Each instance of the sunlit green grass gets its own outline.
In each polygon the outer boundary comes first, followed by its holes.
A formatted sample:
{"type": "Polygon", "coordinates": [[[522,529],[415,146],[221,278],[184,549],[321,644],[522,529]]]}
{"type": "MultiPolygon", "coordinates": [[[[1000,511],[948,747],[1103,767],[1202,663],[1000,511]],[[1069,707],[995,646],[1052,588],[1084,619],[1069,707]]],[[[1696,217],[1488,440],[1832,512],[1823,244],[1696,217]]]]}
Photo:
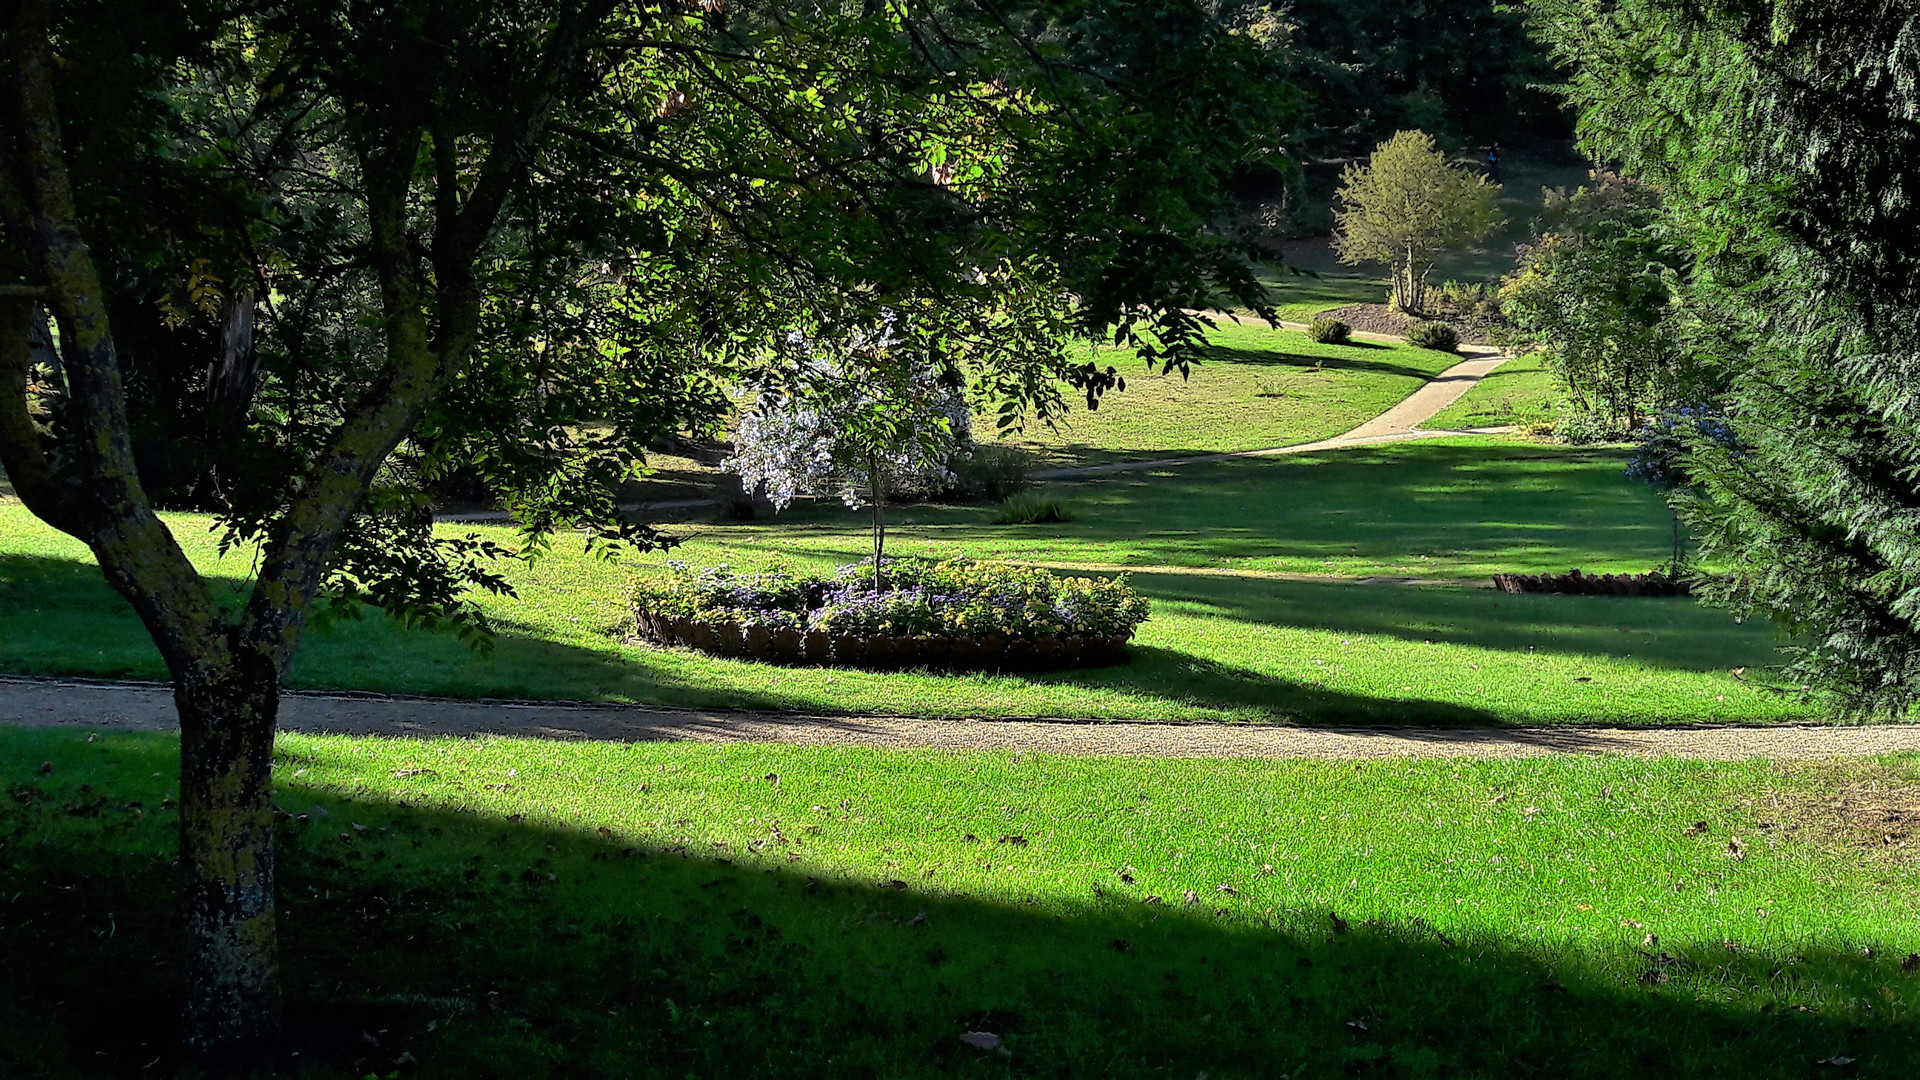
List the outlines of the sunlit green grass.
{"type": "Polygon", "coordinates": [[[1523,426],[1551,422],[1556,415],[1555,404],[1558,393],[1552,373],[1547,368],[1538,353],[1509,360],[1484,378],[1453,404],[1422,425],[1431,430],[1455,430],[1502,426],[1523,426]]]}
{"type": "MultiPolygon", "coordinates": [[[[686,542],[674,551],[599,562],[569,543],[533,566],[506,565],[519,596],[485,601],[503,631],[492,657],[478,657],[449,636],[403,630],[377,617],[311,634],[290,674],[293,685],[466,696],[557,698],[856,713],[1309,723],[1647,723],[1811,719],[1813,707],[1764,686],[1776,636],[1685,600],[1506,595],[1473,586],[1494,570],[1646,570],[1668,555],[1669,519],[1653,492],[1624,478],[1620,454],[1481,439],[1408,444],[1293,458],[1243,460],[1073,486],[1077,520],[1048,526],[990,526],[991,506],[917,507],[894,513],[892,552],[1017,558],[1077,569],[1136,568],[1135,583],[1156,605],[1127,666],[1033,675],[958,675],[777,667],[627,642],[626,585],[671,558],[757,569],[775,561],[820,568],[860,558],[867,548],[864,516],[829,506],[800,509],[764,524],[676,526],[686,542]],[[1353,584],[1373,576],[1459,581],[1459,586],[1353,584]]],[[[164,678],[158,658],[130,609],[106,587],[81,547],[9,507],[0,523],[0,671],[164,678]]],[[[171,517],[188,551],[232,582],[250,570],[240,555],[219,563],[203,517],[171,517]]],[[[448,526],[512,543],[509,529],[448,526]]]]}
{"type": "MultiPolygon", "coordinates": [[[[1031,448],[1045,465],[1067,465],[1285,446],[1340,434],[1387,410],[1459,358],[1398,345],[1359,343],[1341,346],[1314,343],[1297,330],[1275,330],[1258,321],[1232,322],[1223,318],[1209,336],[1215,347],[1209,359],[1193,367],[1189,376],[1147,370],[1137,359],[1122,359],[1112,350],[1093,357],[1126,377],[1126,389],[1109,394],[1097,410],[1086,410],[1082,401],[1051,430],[1035,421],[1007,441],[1031,448]]],[[[991,437],[993,422],[984,416],[976,422],[978,437],[991,437]]]]}
{"type": "MultiPolygon", "coordinates": [[[[1803,765],[1560,758],[1480,762],[1205,761],[779,747],[283,737],[276,773],[287,1016],[351,1048],[315,1076],[384,1075],[402,1050],[419,1077],[708,1076],[1340,1076],[1377,1069],[1395,1076],[1813,1076],[1848,1058],[1852,1075],[1904,1077],[1919,1064],[1920,975],[1902,966],[1920,943],[1911,915],[1920,893],[1906,841],[1887,842],[1876,813],[1920,798],[1920,758],[1803,765]],[[1000,1034],[1010,1059],[960,1046],[965,1031],[1000,1034]]],[[[164,1061],[175,992],[172,738],[0,729],[5,934],[0,934],[0,1070],[11,1076],[125,1075],[164,1061]]]]}

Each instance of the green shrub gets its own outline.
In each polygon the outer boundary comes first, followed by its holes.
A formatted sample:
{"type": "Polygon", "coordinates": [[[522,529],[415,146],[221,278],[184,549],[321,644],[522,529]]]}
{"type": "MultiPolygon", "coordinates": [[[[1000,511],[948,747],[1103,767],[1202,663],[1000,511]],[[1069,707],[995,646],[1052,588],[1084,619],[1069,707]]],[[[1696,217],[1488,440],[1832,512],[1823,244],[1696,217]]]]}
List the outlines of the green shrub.
{"type": "Polygon", "coordinates": [[[1415,347],[1444,352],[1457,352],[1460,344],[1459,334],[1450,326],[1439,322],[1424,321],[1415,323],[1409,330],[1407,337],[1408,342],[1415,347]]]}
{"type": "Polygon", "coordinates": [[[898,559],[885,562],[885,590],[871,589],[871,563],[841,565],[833,575],[802,575],[781,568],[758,574],[735,574],[724,564],[695,571],[680,561],[669,563],[667,576],[638,581],[629,595],[635,610],[663,617],[781,630],[821,630],[832,634],[960,637],[996,634],[1012,638],[1078,634],[1091,637],[1129,636],[1148,616],[1149,602],[1134,591],[1126,577],[1063,577],[1036,566],[962,559],[898,559]]]}
{"type": "Polygon", "coordinates": [[[1313,342],[1325,344],[1346,344],[1351,341],[1352,328],[1346,323],[1338,319],[1323,317],[1316,317],[1308,324],[1307,335],[1313,342]]]}
{"type": "Polygon", "coordinates": [[[1570,409],[1562,413],[1553,426],[1553,436],[1557,441],[1570,445],[1591,445],[1623,441],[1629,436],[1617,426],[1598,414],[1587,410],[1570,409]]]}
{"type": "Polygon", "coordinates": [[[1502,315],[1497,284],[1473,282],[1445,281],[1434,287],[1429,296],[1429,305],[1434,311],[1470,318],[1497,319],[1502,315]]]}
{"type": "Polygon", "coordinates": [[[1071,506],[1066,500],[1053,496],[1024,493],[1008,497],[997,510],[992,520],[994,525],[1023,525],[1071,522],[1074,517],[1071,506]]]}
{"type": "Polygon", "coordinates": [[[1283,376],[1275,375],[1261,375],[1256,377],[1255,381],[1257,397],[1268,398],[1285,398],[1287,394],[1288,382],[1283,376]]]}
{"type": "Polygon", "coordinates": [[[954,478],[949,493],[973,498],[1004,499],[1024,490],[1031,484],[1032,455],[1024,448],[995,444],[975,444],[970,454],[956,457],[948,467],[954,478]]]}

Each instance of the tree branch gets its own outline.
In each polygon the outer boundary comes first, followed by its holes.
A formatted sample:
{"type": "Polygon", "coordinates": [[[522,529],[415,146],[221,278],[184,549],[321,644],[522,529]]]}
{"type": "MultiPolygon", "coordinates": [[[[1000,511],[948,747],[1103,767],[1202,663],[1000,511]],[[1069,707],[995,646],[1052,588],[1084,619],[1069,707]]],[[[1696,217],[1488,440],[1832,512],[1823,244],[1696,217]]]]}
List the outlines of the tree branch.
{"type": "Polygon", "coordinates": [[[414,254],[408,214],[410,190],[425,131],[416,125],[391,133],[385,145],[362,144],[357,151],[365,181],[372,261],[380,287],[387,352],[387,373],[351,411],[317,462],[312,483],[289,507],[270,536],[246,615],[246,635],[284,669],[299,641],[343,530],[357,512],[381,466],[416,424],[440,388],[463,365],[478,335],[481,306],[473,266],[513,192],[514,180],[547,123],[563,89],[583,63],[592,32],[614,7],[615,0],[593,0],[562,19],[547,44],[534,90],[501,128],[464,202],[450,186],[457,183],[457,155],[444,131],[435,140],[436,205],[444,215],[459,207],[452,221],[437,221],[431,256],[436,332],[429,332],[426,284],[414,254]]]}

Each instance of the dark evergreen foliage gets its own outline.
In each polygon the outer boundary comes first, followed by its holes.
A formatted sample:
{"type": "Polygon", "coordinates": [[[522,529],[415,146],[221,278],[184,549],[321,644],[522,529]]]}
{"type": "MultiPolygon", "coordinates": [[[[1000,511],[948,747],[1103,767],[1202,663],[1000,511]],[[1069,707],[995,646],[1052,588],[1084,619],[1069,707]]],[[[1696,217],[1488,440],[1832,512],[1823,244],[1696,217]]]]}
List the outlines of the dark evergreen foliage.
{"type": "Polygon", "coordinates": [[[1920,5],[1912,0],[1534,0],[1541,27],[1563,60],[1578,67],[1571,86],[1585,146],[1662,191],[1665,225],[1691,248],[1695,261],[1683,286],[1691,346],[1730,381],[1721,403],[1734,437],[1693,439],[1686,468],[1701,490],[1683,505],[1708,554],[1733,572],[1709,584],[1710,597],[1739,611],[1773,618],[1797,632],[1790,677],[1859,711],[1903,712],[1920,691],[1920,336],[1920,41],[1912,35],[1920,5]]]}

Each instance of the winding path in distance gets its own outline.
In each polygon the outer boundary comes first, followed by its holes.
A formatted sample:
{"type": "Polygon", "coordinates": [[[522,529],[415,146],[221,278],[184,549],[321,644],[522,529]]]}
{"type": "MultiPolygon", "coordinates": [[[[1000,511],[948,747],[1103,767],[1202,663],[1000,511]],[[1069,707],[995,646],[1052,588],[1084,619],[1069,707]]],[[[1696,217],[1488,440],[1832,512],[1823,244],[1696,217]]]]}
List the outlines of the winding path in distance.
{"type": "MultiPolygon", "coordinates": [[[[1510,357],[1483,346],[1462,346],[1470,355],[1419,387],[1392,407],[1344,434],[1312,442],[1269,448],[1154,459],[1129,460],[1096,465],[1037,470],[1031,475],[1038,480],[1069,479],[1127,472],[1147,471],[1242,458],[1272,457],[1465,434],[1498,434],[1513,430],[1505,427],[1467,429],[1462,431],[1425,429],[1420,426],[1455,402],[1510,357]]],[[[440,515],[439,520],[474,523],[498,523],[510,521],[508,512],[495,510],[440,515]]],[[[623,505],[621,510],[683,510],[711,504],[711,499],[684,499],[665,502],[623,505]]],[[[1370,340],[1401,342],[1405,339],[1384,335],[1355,334],[1370,340]]]]}
{"type": "Polygon", "coordinates": [[[1462,431],[1424,429],[1421,425],[1457,401],[1477,383],[1509,359],[1507,355],[1491,350],[1481,351],[1470,346],[1476,353],[1445,370],[1389,409],[1344,434],[1316,441],[1273,448],[1145,460],[1131,460],[1095,465],[1034,471],[1035,479],[1068,479],[1134,471],[1153,470],[1234,459],[1280,456],[1464,434],[1496,434],[1513,430],[1505,427],[1469,429],[1462,431]]]}

